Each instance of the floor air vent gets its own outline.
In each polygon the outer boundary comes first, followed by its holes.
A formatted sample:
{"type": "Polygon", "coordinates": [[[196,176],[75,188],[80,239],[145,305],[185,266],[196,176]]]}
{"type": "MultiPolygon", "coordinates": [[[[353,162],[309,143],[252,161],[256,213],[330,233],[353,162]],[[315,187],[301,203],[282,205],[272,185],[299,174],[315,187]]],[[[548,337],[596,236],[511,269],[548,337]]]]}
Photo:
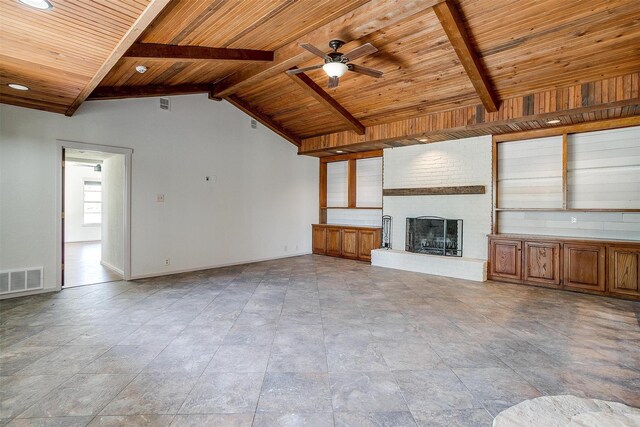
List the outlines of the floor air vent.
{"type": "Polygon", "coordinates": [[[23,270],[17,270],[0,272],[0,294],[4,294],[41,289],[43,288],[43,267],[33,268],[23,270]]]}

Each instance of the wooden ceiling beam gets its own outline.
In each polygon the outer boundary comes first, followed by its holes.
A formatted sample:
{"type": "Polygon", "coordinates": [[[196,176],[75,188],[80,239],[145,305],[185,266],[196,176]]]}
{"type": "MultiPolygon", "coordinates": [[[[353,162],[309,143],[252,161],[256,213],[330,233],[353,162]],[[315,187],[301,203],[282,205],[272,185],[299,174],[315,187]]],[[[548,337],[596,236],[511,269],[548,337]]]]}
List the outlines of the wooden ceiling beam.
{"type": "Polygon", "coordinates": [[[447,0],[433,7],[436,15],[442,26],[458,57],[485,108],[489,112],[494,112],[498,111],[499,101],[489,81],[486,71],[483,66],[471,43],[469,36],[465,28],[464,23],[455,5],[451,4],[451,0],[447,0]]]}
{"type": "MultiPolygon", "coordinates": [[[[346,125],[357,134],[361,135],[365,135],[365,126],[350,113],[338,102],[308,76],[303,73],[288,76],[295,82],[307,93],[323,105],[346,125]]],[[[297,67],[293,67],[292,69],[297,69],[297,67]]]]}
{"type": "Polygon", "coordinates": [[[225,98],[227,101],[248,115],[252,117],[266,127],[298,147],[301,147],[301,139],[290,132],[267,116],[252,107],[235,95],[231,95],[225,98]]]}
{"type": "Polygon", "coordinates": [[[79,107],[89,96],[123,55],[133,44],[144,31],[172,0],[151,0],[146,8],[131,27],[120,40],[98,70],[80,92],[64,114],[71,117],[79,107]]]}
{"type": "Polygon", "coordinates": [[[163,85],[127,86],[98,86],[86,100],[106,100],[132,98],[152,97],[157,96],[185,95],[189,94],[208,93],[213,89],[213,84],[183,84],[181,85],[171,85],[167,86],[163,85]]]}
{"type": "Polygon", "coordinates": [[[400,1],[378,0],[373,0],[335,20],[324,25],[310,32],[304,36],[276,50],[273,63],[250,65],[230,75],[216,83],[216,89],[211,96],[218,97],[226,97],[245,87],[283,72],[306,61],[318,57],[298,46],[303,42],[322,47],[326,46],[331,39],[341,38],[347,43],[343,48],[344,52],[354,48],[359,44],[353,42],[374,32],[393,25],[404,19],[421,13],[445,0],[406,0],[400,1]]]}
{"type": "Polygon", "coordinates": [[[185,46],[151,43],[134,43],[123,56],[127,58],[152,59],[170,59],[178,61],[210,61],[214,60],[229,61],[238,61],[269,62],[274,60],[274,52],[272,51],[245,49],[218,48],[197,46],[185,46]]]}
{"type": "Polygon", "coordinates": [[[350,130],[303,139],[300,154],[323,156],[334,154],[337,150],[351,152],[363,151],[484,135],[495,135],[539,129],[552,133],[567,126],[581,124],[586,129],[589,123],[610,118],[615,126],[640,125],[640,85],[624,83],[640,81],[640,72],[630,74],[549,90],[503,100],[498,112],[489,112],[481,105],[470,106],[411,118],[398,121],[367,126],[365,135],[354,135],[350,130]],[[605,91],[601,88],[613,88],[605,91]]]}

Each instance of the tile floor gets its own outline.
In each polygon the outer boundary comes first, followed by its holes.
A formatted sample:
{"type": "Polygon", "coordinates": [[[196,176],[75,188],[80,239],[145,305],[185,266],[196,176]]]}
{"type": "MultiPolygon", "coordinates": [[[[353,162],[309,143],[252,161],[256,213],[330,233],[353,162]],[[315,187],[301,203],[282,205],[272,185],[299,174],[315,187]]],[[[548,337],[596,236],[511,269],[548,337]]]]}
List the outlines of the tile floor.
{"type": "Polygon", "coordinates": [[[81,242],[65,243],[65,287],[69,287],[108,282],[113,281],[122,280],[122,275],[106,268],[101,265],[101,241],[92,241],[90,242],[81,242]]]}
{"type": "Polygon", "coordinates": [[[496,283],[479,283],[372,267],[363,263],[318,256],[307,256],[127,283],[117,282],[64,290],[60,293],[0,301],[0,419],[14,426],[274,426],[279,425],[334,426],[491,426],[493,415],[520,401],[542,395],[566,394],[617,401],[640,407],[640,303],[544,289],[496,283]]]}

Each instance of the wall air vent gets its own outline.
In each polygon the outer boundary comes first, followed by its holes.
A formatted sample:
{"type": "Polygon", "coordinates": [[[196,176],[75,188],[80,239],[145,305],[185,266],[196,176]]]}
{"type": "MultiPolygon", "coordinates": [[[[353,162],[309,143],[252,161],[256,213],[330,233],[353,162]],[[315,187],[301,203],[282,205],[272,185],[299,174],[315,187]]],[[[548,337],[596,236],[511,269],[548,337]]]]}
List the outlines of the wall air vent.
{"type": "Polygon", "coordinates": [[[37,267],[35,268],[7,271],[0,272],[0,294],[6,294],[33,290],[42,289],[43,287],[43,267],[37,267]]]}
{"type": "Polygon", "coordinates": [[[168,98],[163,98],[165,97],[161,98],[160,99],[160,109],[170,111],[170,99],[168,98]]]}
{"type": "Polygon", "coordinates": [[[252,129],[256,129],[257,127],[257,121],[253,119],[251,121],[251,127],[252,129]]]}

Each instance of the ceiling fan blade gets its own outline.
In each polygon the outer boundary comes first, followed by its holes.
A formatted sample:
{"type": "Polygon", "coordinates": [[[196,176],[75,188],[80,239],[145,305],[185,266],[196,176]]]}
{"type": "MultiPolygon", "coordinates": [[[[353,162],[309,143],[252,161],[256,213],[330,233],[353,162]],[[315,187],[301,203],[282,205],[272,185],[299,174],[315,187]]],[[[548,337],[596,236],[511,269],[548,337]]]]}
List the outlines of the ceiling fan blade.
{"type": "Polygon", "coordinates": [[[289,75],[293,75],[316,69],[322,68],[324,64],[320,64],[318,65],[302,68],[297,68],[288,70],[285,72],[289,75]]]}
{"type": "Polygon", "coordinates": [[[355,64],[348,64],[349,71],[351,71],[369,76],[377,78],[379,78],[383,76],[383,72],[381,71],[355,64]]]}
{"type": "Polygon", "coordinates": [[[339,78],[337,77],[329,77],[329,79],[328,88],[332,89],[337,87],[339,83],[339,78]]]}
{"type": "Polygon", "coordinates": [[[324,59],[329,59],[330,61],[330,57],[324,52],[318,48],[310,44],[306,43],[301,43],[299,46],[316,55],[324,59]]]}
{"type": "Polygon", "coordinates": [[[367,43],[357,48],[344,55],[351,61],[370,54],[374,53],[378,51],[374,46],[369,43],[367,43]]]}

